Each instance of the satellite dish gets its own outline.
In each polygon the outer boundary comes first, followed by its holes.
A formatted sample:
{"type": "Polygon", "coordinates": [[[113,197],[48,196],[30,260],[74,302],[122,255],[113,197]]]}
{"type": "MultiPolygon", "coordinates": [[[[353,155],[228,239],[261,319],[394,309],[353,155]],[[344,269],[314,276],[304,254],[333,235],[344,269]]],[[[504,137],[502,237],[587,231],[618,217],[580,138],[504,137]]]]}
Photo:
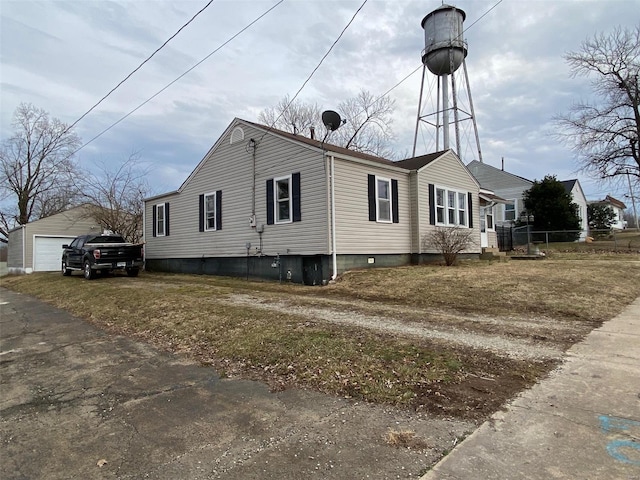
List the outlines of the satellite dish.
{"type": "Polygon", "coordinates": [[[336,111],[327,110],[322,113],[322,120],[326,128],[330,130],[330,131],[334,131],[338,129],[342,125],[342,121],[340,116],[336,111]]]}

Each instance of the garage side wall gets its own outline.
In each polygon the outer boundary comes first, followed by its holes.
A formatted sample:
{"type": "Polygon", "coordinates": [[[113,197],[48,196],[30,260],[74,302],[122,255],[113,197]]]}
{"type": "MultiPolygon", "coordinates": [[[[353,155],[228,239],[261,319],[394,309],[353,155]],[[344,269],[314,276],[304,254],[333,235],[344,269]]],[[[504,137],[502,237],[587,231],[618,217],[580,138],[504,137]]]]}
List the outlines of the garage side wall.
{"type": "Polygon", "coordinates": [[[23,260],[23,239],[24,229],[20,227],[9,232],[8,237],[8,252],[7,265],[9,269],[24,269],[23,260]]]}

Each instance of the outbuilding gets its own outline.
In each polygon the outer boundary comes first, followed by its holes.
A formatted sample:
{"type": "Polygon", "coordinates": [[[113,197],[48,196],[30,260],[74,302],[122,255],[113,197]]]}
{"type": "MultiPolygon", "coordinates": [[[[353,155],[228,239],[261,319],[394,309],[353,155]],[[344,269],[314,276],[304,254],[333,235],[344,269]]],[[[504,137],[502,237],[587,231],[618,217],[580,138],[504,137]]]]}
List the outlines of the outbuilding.
{"type": "Polygon", "coordinates": [[[101,228],[96,220],[90,217],[87,207],[83,206],[78,206],[63,212],[19,226],[9,232],[8,239],[7,266],[10,273],[25,273],[55,271],[60,269],[61,263],[62,245],[70,243],[78,235],[90,233],[98,233],[101,228]]]}

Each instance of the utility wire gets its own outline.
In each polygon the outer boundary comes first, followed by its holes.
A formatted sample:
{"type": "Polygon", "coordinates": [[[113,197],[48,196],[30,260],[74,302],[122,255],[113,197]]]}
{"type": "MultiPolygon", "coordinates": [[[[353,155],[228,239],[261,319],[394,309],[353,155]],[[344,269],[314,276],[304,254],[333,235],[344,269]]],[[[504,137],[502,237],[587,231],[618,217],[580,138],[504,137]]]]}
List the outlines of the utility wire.
{"type": "MultiPolygon", "coordinates": [[[[392,91],[406,81],[423,67],[423,63],[410,73],[403,78],[397,83],[385,92],[376,98],[373,103],[377,102],[386,96],[392,91]]],[[[460,37],[476,24],[500,4],[504,0],[499,0],[489,9],[482,15],[467,27],[456,38],[460,37]]],[[[366,111],[362,109],[356,116],[366,111]]]]}
{"type": "Polygon", "coordinates": [[[67,130],[71,129],[91,112],[124,83],[135,73],[163,48],[196,18],[202,12],[209,7],[214,0],[209,0],[209,2],[201,9],[188,21],[182,26],[170,37],[137,67],[115,86],[85,113],[68,127],[67,130]]]}
{"type": "Polygon", "coordinates": [[[194,65],[142,103],[115,122],[84,144],[71,154],[71,156],[75,154],[114,127],[152,100],[167,89],[185,76],[240,35],[285,1],[283,0],[279,0],[278,2],[260,15],[250,23],[244,27],[194,65]]]}
{"type": "Polygon", "coordinates": [[[258,142],[258,143],[272,130],[279,119],[281,118],[317,71],[333,49],[353,22],[368,0],[364,0],[363,2],[353,15],[352,17],[328,50],[310,74],[305,80],[302,85],[286,106],[263,134],[258,142]]]}

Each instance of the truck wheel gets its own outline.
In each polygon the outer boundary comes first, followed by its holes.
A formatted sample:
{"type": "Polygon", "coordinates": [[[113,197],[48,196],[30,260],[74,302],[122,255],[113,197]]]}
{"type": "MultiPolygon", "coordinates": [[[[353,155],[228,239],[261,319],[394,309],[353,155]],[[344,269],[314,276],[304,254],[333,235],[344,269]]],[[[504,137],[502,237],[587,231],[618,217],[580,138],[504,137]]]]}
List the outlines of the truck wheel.
{"type": "Polygon", "coordinates": [[[90,260],[85,260],[84,264],[83,275],[84,273],[84,278],[88,280],[95,278],[95,271],[91,269],[91,265],[89,261],[90,260]]]}
{"type": "Polygon", "coordinates": [[[139,268],[128,268],[127,267],[126,272],[129,277],[137,277],[139,273],[139,268]]]}
{"type": "Polygon", "coordinates": [[[63,259],[61,266],[62,275],[65,276],[70,276],[71,274],[71,270],[67,268],[66,262],[63,259]]]}

